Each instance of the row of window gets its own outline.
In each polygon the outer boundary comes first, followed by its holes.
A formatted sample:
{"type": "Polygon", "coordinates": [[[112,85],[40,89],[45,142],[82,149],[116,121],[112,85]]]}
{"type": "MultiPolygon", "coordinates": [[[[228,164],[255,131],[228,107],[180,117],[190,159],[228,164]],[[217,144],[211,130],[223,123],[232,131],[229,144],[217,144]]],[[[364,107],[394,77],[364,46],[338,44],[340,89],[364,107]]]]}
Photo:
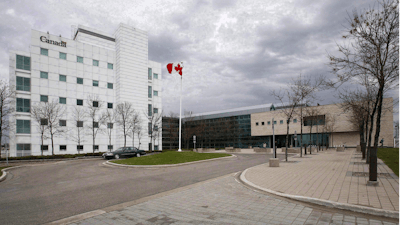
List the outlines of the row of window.
{"type": "MultiPolygon", "coordinates": [[[[30,134],[31,132],[31,125],[30,120],[16,120],[17,126],[16,133],[26,134],[30,134]]],[[[44,118],[43,117],[40,121],[40,125],[45,126],[49,125],[48,124],[48,120],[44,118]]],[[[59,126],[64,127],[68,126],[67,125],[67,120],[59,120],[59,126]]],[[[76,126],[79,127],[83,127],[84,123],[84,121],[77,121],[76,126]]],[[[113,129],[113,123],[107,123],[107,128],[109,129],[113,129]]],[[[97,122],[93,122],[93,127],[95,128],[99,128],[99,123],[97,122]]]]}
{"type": "MultiPolygon", "coordinates": [[[[45,72],[41,71],[40,74],[40,78],[47,79],[48,79],[48,72],[45,72]]],[[[59,81],[64,82],[68,81],[67,80],[67,76],[65,75],[59,75],[59,81]]],[[[77,77],[77,84],[83,84],[83,78],[77,77]]],[[[97,80],[93,80],[92,85],[98,87],[99,85],[99,81],[97,80]]],[[[113,83],[107,83],[107,88],[112,89],[113,89],[113,83]]]]}
{"type": "Polygon", "coordinates": [[[152,98],[152,93],[153,95],[154,96],[158,96],[158,91],[155,91],[155,90],[152,92],[152,86],[148,86],[148,98],[152,98]]]}
{"type": "MultiPolygon", "coordinates": [[[[22,151],[31,150],[31,145],[29,144],[17,144],[17,151],[22,151]]],[[[59,145],[59,150],[62,151],[66,151],[67,149],[67,145],[59,145]]],[[[48,151],[49,147],[48,145],[41,145],[41,150],[44,151],[48,151]]],[[[83,145],[77,145],[77,150],[82,151],[80,150],[84,150],[84,149],[83,145]]],[[[93,149],[95,150],[99,150],[99,145],[93,145],[93,149]]],[[[108,150],[112,150],[113,149],[113,145],[109,145],[107,146],[108,150]]]]}
{"type": "MultiPolygon", "coordinates": [[[[297,123],[297,119],[293,119],[293,123],[297,123]]],[[[267,121],[267,124],[270,125],[271,125],[271,121],[267,121]]],[[[283,124],[283,120],[280,120],[280,124],[283,124]]],[[[261,122],[261,125],[265,125],[265,122],[261,122]]],[[[259,124],[259,122],[256,122],[256,126],[260,125],[259,124]]],[[[277,121],[274,121],[274,124],[277,124],[277,121]]]]}
{"type": "MultiPolygon", "coordinates": [[[[30,112],[30,99],[17,98],[16,105],[16,111],[19,112],[30,112]]],[[[46,95],[41,95],[40,97],[40,101],[43,102],[48,102],[48,96],[46,95]]],[[[59,97],[59,103],[62,104],[66,104],[67,100],[67,99],[63,97],[59,97]]],[[[83,106],[83,100],[81,99],[77,99],[77,105],[83,106]]],[[[92,104],[93,107],[99,107],[99,102],[97,101],[93,101],[92,104]]],[[[113,103],[107,103],[107,108],[112,109],[113,107],[113,103]]]]}
{"type": "Polygon", "coordinates": [[[152,68],[148,68],[148,80],[152,80],[152,78],[157,79],[158,79],[158,74],[152,72],[152,68]]]}
{"type": "MultiPolygon", "coordinates": [[[[43,48],[42,47],[40,51],[41,55],[48,56],[48,49],[43,48]]],[[[67,58],[67,54],[62,52],[59,52],[59,58],[62,59],[66,60],[67,58]]],[[[99,60],[94,60],[93,58],[92,65],[95,66],[99,66],[99,60]]],[[[83,57],[79,56],[77,56],[77,62],[79,63],[83,63],[83,57]]],[[[108,69],[113,69],[113,65],[112,63],[108,63],[107,66],[108,69]]]]}

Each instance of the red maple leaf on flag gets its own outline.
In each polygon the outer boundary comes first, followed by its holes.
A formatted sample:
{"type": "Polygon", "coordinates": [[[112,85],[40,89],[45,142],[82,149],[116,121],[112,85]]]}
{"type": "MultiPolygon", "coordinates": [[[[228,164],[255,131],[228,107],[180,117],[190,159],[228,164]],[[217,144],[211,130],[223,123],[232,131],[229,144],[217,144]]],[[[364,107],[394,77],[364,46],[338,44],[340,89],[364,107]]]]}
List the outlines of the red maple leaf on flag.
{"type": "Polygon", "coordinates": [[[179,66],[181,65],[179,63],[178,66],[175,67],[175,69],[178,73],[179,71],[179,73],[182,77],[182,71],[183,67],[179,66]]]}

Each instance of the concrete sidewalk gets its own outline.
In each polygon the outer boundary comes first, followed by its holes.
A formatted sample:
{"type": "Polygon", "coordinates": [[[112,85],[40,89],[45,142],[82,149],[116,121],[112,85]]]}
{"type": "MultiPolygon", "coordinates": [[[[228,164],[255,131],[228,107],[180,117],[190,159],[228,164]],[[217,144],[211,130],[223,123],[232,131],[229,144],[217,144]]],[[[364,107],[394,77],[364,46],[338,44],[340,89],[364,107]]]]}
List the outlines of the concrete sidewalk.
{"type": "Polygon", "coordinates": [[[387,212],[398,217],[399,207],[399,178],[378,158],[378,176],[379,186],[367,186],[369,166],[362,159],[361,153],[357,153],[354,149],[347,149],[343,152],[337,152],[334,150],[322,151],[312,155],[306,155],[301,158],[297,156],[289,158],[289,162],[280,161],[280,167],[269,167],[268,163],[253,167],[244,171],[242,175],[242,180],[252,186],[278,194],[281,193],[284,197],[293,196],[298,200],[304,199],[314,203],[320,201],[322,205],[328,205],[332,207],[341,206],[347,206],[337,208],[350,209],[358,209],[363,212],[367,213],[376,211],[381,212],[387,212]]]}

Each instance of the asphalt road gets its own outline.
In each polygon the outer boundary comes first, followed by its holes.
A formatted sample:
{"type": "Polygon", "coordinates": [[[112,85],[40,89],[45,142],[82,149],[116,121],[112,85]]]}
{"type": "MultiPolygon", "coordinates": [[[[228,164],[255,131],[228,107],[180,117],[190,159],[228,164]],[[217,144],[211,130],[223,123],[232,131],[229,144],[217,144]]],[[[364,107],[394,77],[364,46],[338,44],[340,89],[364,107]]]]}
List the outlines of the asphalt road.
{"type": "MultiPolygon", "coordinates": [[[[0,212],[1,224],[40,224],[50,222],[78,214],[142,198],[166,191],[203,181],[235,172],[242,171],[247,168],[267,162],[272,154],[237,154],[237,158],[199,163],[175,167],[153,169],[127,168],[105,166],[102,159],[65,161],[56,163],[23,167],[11,170],[6,180],[0,183],[0,212]]],[[[277,156],[284,158],[284,155],[277,156]]]]}

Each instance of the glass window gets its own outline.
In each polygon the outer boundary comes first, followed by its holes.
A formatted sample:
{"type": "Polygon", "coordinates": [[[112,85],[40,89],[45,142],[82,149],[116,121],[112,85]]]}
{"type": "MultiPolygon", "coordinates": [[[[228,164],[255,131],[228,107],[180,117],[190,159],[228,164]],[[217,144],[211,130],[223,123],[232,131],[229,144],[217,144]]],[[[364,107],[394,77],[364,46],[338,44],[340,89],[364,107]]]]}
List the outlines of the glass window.
{"type": "Polygon", "coordinates": [[[48,102],[48,96],[46,95],[41,95],[40,97],[40,101],[43,102],[48,102]]]}
{"type": "Polygon", "coordinates": [[[59,58],[62,59],[66,60],[66,55],[68,54],[60,52],[59,54],[59,58]]]}
{"type": "Polygon", "coordinates": [[[113,129],[113,123],[107,123],[107,128],[112,129],[113,129]]]}
{"type": "Polygon", "coordinates": [[[83,145],[77,145],[77,149],[78,151],[83,150],[83,145]]]}
{"type": "Polygon", "coordinates": [[[41,71],[40,74],[40,78],[47,79],[48,79],[48,72],[45,72],[41,71]]]}
{"type": "Polygon", "coordinates": [[[148,134],[152,134],[152,124],[150,121],[148,124],[148,134]]]}
{"type": "Polygon", "coordinates": [[[77,105],[83,105],[83,100],[79,99],[77,99],[77,105]]]}
{"type": "Polygon", "coordinates": [[[64,75],[59,75],[59,81],[66,82],[66,76],[64,75]]]}
{"type": "Polygon", "coordinates": [[[93,127],[95,128],[99,128],[99,122],[93,122],[93,127]]]}
{"type": "Polygon", "coordinates": [[[113,149],[113,145],[108,145],[108,150],[112,150],[113,149]]]}
{"type": "Polygon", "coordinates": [[[97,80],[93,80],[93,86],[94,86],[98,87],[99,85],[98,81],[97,80]]]}
{"type": "Polygon", "coordinates": [[[152,80],[152,68],[148,68],[148,80],[152,80]]]}
{"type": "Polygon", "coordinates": [[[109,89],[113,89],[113,83],[107,83],[107,88],[109,89]]]}
{"type": "Polygon", "coordinates": [[[60,151],[66,151],[67,150],[67,146],[65,145],[60,145],[60,151]]]}
{"type": "Polygon", "coordinates": [[[99,61],[97,60],[93,60],[93,66],[99,66],[99,61]]]}
{"type": "Polygon", "coordinates": [[[112,63],[108,63],[108,69],[113,69],[113,64],[112,63]]]}
{"type": "Polygon", "coordinates": [[[283,124],[283,120],[280,120],[280,124],[283,124]]]}
{"type": "Polygon", "coordinates": [[[98,107],[99,106],[99,102],[97,101],[93,101],[93,107],[98,107]]]}
{"type": "Polygon", "coordinates": [[[148,116],[152,116],[152,105],[150,104],[148,104],[148,116]]]}
{"type": "Polygon", "coordinates": [[[83,78],[79,78],[78,76],[77,80],[77,84],[83,84],[83,78]]]}
{"type": "Polygon", "coordinates": [[[17,144],[17,150],[31,150],[30,145],[31,144],[17,144]]]}
{"type": "Polygon", "coordinates": [[[17,112],[30,112],[30,99],[17,98],[16,104],[17,112]]]}
{"type": "Polygon", "coordinates": [[[79,63],[83,63],[83,57],[77,56],[77,62],[79,63]]]}
{"type": "Polygon", "coordinates": [[[154,108],[154,113],[157,114],[158,112],[158,108],[154,108]]]}
{"type": "Polygon", "coordinates": [[[277,125],[277,121],[273,121],[275,125],[276,123],[277,125]]]}
{"type": "Polygon", "coordinates": [[[256,122],[256,126],[260,125],[258,124],[260,123],[256,122]]]}
{"type": "Polygon", "coordinates": [[[59,125],[62,126],[66,126],[66,120],[59,120],[59,125]]]}
{"type": "Polygon", "coordinates": [[[41,150],[44,151],[48,151],[48,145],[41,145],[41,150]]]}
{"type": "Polygon", "coordinates": [[[154,79],[158,79],[158,74],[154,73],[153,75],[154,79]]]}
{"type": "Polygon", "coordinates": [[[265,125],[263,121],[261,124],[261,125],[265,125]]]}
{"type": "Polygon", "coordinates": [[[19,69],[26,70],[30,70],[30,57],[17,55],[16,58],[16,68],[19,69]]]}
{"type": "Polygon", "coordinates": [[[293,123],[297,123],[297,119],[293,119],[293,123]]]}
{"type": "Polygon", "coordinates": [[[77,121],[77,127],[83,127],[83,121],[77,121]]]}
{"type": "Polygon", "coordinates": [[[158,147],[158,145],[154,145],[154,150],[159,150],[158,147]]]}
{"type": "Polygon", "coordinates": [[[150,86],[148,86],[148,98],[152,98],[152,87],[150,86]]]}
{"type": "Polygon", "coordinates": [[[16,90],[26,91],[30,91],[30,78],[18,77],[17,75],[16,79],[17,83],[16,88],[16,90]]]}
{"type": "Polygon", "coordinates": [[[154,96],[158,96],[158,91],[154,91],[153,94],[154,96]]]}
{"type": "Polygon", "coordinates": [[[93,150],[98,150],[99,149],[99,145],[93,145],[93,150]]]}
{"type": "Polygon", "coordinates": [[[63,97],[59,97],[59,103],[62,104],[66,104],[66,98],[63,97]]]}
{"type": "Polygon", "coordinates": [[[17,133],[23,133],[30,134],[30,120],[17,120],[17,133]]]}
{"type": "Polygon", "coordinates": [[[107,108],[111,108],[112,110],[113,106],[113,103],[108,103],[107,106],[107,108]]]}
{"type": "Polygon", "coordinates": [[[41,48],[41,55],[43,55],[48,56],[48,49],[41,48]]]}
{"type": "Polygon", "coordinates": [[[270,121],[269,120],[267,124],[270,125],[270,121]]]}
{"type": "Polygon", "coordinates": [[[41,118],[40,123],[40,125],[44,125],[42,126],[48,125],[48,120],[44,118],[41,118]]]}

